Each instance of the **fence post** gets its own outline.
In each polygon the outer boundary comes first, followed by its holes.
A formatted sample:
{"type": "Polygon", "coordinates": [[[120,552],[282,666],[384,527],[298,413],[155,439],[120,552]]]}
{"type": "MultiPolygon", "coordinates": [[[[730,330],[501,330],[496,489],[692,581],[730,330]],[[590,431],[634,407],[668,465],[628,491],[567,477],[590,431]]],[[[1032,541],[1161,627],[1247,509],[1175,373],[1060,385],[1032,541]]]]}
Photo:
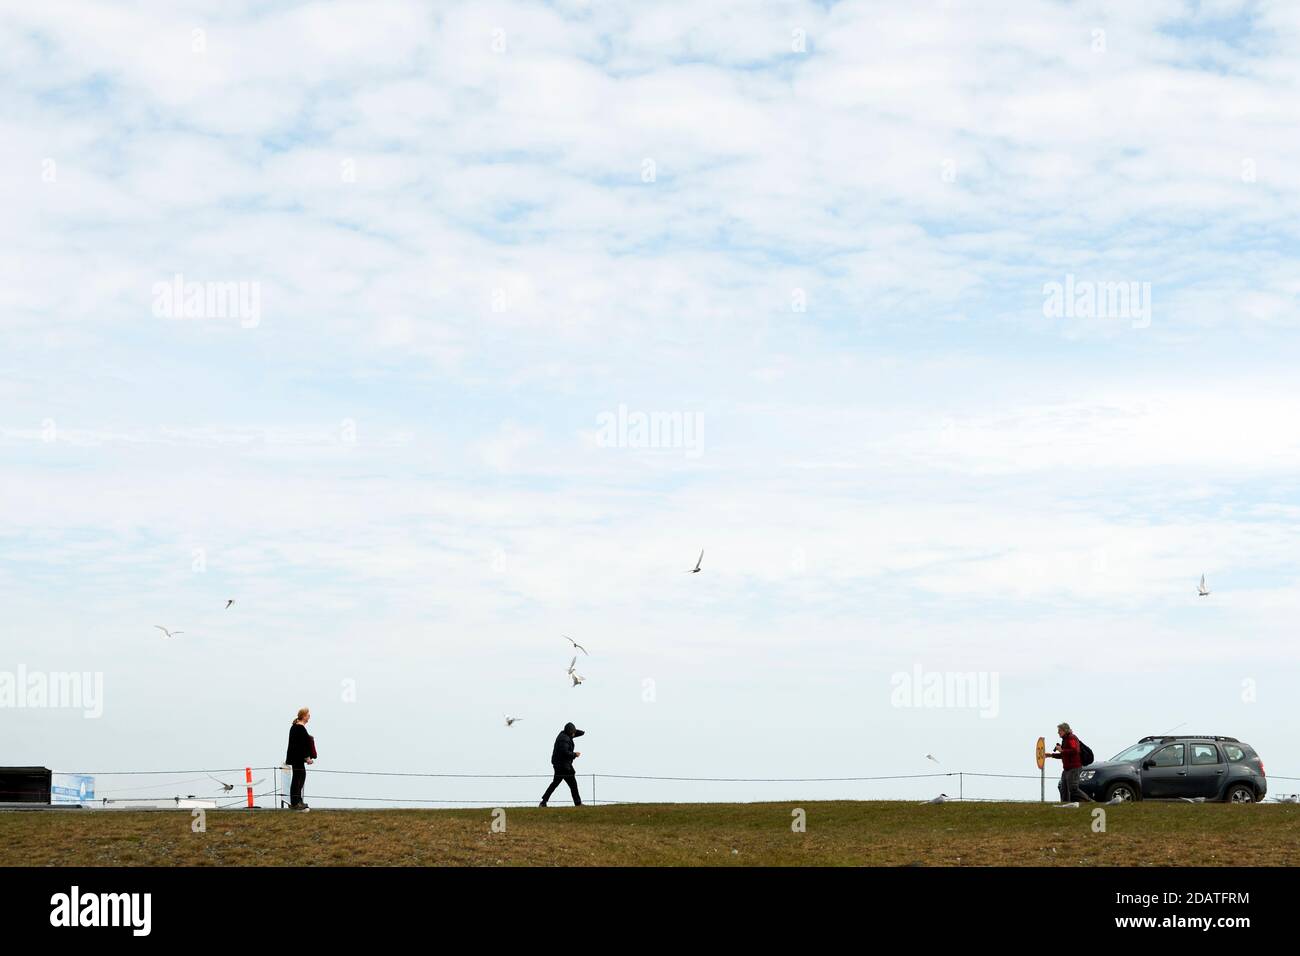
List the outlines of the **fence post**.
{"type": "Polygon", "coordinates": [[[961,772],[959,772],[959,799],[964,799],[964,774],[961,772]]]}
{"type": "Polygon", "coordinates": [[[593,773],[592,775],[592,805],[596,805],[596,777],[597,775],[593,773]]]}

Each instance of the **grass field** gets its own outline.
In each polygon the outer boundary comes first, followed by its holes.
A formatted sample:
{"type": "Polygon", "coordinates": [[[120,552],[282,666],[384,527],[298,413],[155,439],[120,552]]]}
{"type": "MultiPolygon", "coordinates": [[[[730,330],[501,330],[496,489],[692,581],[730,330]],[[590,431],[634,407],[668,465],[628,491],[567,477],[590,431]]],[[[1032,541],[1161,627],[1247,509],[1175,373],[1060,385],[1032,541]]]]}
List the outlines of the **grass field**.
{"type": "Polygon", "coordinates": [[[808,802],[804,803],[631,805],[506,809],[506,832],[491,832],[491,810],[315,810],[305,814],[276,811],[208,811],[205,833],[191,832],[191,815],[184,811],[114,811],[0,812],[0,865],[144,865],[653,866],[674,865],[741,866],[870,865],[982,866],[995,865],[1294,865],[1300,862],[1300,805],[1236,805],[1152,803],[1106,807],[1106,833],[1092,832],[1091,806],[1066,810],[1038,804],[954,803],[931,805],[897,802],[808,802]],[[806,833],[792,833],[792,808],[806,810],[806,833]]]}

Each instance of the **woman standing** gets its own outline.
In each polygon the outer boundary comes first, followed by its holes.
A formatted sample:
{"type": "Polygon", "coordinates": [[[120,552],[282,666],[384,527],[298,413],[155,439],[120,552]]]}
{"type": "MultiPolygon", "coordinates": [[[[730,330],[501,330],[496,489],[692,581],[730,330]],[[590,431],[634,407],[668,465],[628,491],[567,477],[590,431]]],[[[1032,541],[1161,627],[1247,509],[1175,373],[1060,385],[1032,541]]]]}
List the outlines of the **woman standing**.
{"type": "Polygon", "coordinates": [[[306,726],[310,718],[309,708],[304,707],[298,711],[297,716],[291,726],[285,763],[292,768],[292,775],[290,797],[290,809],[309,810],[308,805],[303,802],[302,794],[305,783],[306,765],[313,763],[316,754],[314,740],[307,732],[306,726]]]}

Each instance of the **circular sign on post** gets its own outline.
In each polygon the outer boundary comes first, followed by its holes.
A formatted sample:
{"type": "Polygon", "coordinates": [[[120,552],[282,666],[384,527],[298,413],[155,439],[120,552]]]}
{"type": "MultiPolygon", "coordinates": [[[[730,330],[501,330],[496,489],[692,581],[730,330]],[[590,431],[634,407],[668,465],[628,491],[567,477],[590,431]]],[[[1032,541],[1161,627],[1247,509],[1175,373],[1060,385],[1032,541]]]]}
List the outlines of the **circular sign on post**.
{"type": "Polygon", "coordinates": [[[1044,769],[1045,759],[1045,741],[1044,737],[1039,737],[1036,744],[1035,756],[1038,769],[1044,769]]]}

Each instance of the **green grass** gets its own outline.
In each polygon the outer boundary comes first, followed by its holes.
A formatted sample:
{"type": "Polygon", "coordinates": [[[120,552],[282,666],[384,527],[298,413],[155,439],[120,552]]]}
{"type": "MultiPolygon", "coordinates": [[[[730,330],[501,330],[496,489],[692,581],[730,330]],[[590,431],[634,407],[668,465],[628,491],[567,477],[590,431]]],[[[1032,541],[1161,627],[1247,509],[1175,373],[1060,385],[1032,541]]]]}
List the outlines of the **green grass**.
{"type": "Polygon", "coordinates": [[[1300,864],[1300,806],[1151,803],[1106,807],[1106,833],[1093,832],[1092,806],[1064,810],[1040,804],[953,803],[930,805],[889,801],[639,805],[506,809],[506,832],[491,832],[492,810],[418,810],[208,811],[205,834],[191,832],[191,815],[184,811],[116,811],[0,812],[0,865],[271,865],[664,866],[925,865],[929,866],[1288,865],[1300,864]],[[792,833],[792,808],[806,810],[807,831],[792,833]]]}

